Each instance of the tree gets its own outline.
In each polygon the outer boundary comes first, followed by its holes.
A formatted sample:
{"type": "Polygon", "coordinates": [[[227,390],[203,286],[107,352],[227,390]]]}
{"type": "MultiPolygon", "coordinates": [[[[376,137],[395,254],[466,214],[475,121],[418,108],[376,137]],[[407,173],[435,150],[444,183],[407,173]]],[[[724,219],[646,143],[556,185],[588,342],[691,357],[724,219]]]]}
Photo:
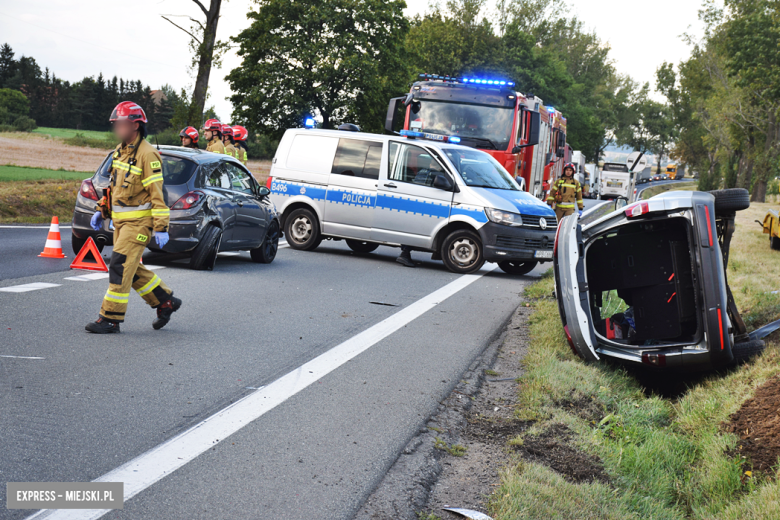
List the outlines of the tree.
{"type": "Polygon", "coordinates": [[[0,88],[4,87],[6,83],[16,72],[16,63],[14,59],[14,53],[11,47],[5,42],[0,49],[0,88]]]}
{"type": "Polygon", "coordinates": [[[197,72],[189,109],[188,124],[199,127],[201,123],[208,94],[208,85],[212,66],[219,68],[221,55],[228,47],[227,43],[217,41],[216,36],[222,0],[211,0],[208,9],[198,0],[192,0],[205,16],[205,23],[188,16],[192,24],[190,30],[183,28],[174,22],[168,16],[162,15],[164,19],[190,36],[190,48],[193,54],[191,68],[197,68],[197,72]]]}
{"type": "Polygon", "coordinates": [[[233,119],[244,122],[253,131],[279,137],[286,128],[300,126],[305,115],[310,114],[321,118],[323,128],[332,128],[342,121],[356,122],[365,130],[380,131],[389,97],[404,89],[407,76],[401,48],[409,26],[403,12],[404,0],[302,0],[291,2],[284,0],[259,0],[257,9],[247,14],[253,23],[232,40],[239,45],[238,53],[243,59],[241,66],[231,71],[227,77],[234,94],[231,98],[234,108],[233,119]]]}

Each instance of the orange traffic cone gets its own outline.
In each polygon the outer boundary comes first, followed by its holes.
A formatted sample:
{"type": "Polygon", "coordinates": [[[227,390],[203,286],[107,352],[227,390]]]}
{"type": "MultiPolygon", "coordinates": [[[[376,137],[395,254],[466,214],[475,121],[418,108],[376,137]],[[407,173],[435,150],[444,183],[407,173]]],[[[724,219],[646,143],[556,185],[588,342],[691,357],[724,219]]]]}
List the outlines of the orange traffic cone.
{"type": "Polygon", "coordinates": [[[53,258],[65,258],[62,249],[61,236],[60,234],[58,216],[53,216],[44,250],[38,257],[53,258]]]}

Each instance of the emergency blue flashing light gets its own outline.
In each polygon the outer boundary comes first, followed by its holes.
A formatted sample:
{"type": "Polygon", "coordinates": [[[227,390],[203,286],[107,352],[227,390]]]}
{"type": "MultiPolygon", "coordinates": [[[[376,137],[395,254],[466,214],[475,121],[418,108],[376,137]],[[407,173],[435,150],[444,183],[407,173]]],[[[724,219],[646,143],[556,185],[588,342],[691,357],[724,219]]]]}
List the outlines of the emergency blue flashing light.
{"type": "Polygon", "coordinates": [[[495,79],[487,79],[468,77],[463,77],[460,81],[465,84],[495,85],[500,86],[505,86],[514,87],[515,83],[510,81],[495,79]]]}
{"type": "Polygon", "coordinates": [[[316,126],[316,122],[313,118],[309,117],[306,117],[304,121],[304,127],[309,128],[313,128],[316,126]]]}
{"type": "Polygon", "coordinates": [[[423,137],[424,133],[415,131],[407,130],[401,130],[400,133],[401,136],[412,137],[423,137]]]}
{"type": "Polygon", "coordinates": [[[448,138],[448,142],[457,144],[461,142],[461,138],[457,136],[449,136],[448,138]]]}

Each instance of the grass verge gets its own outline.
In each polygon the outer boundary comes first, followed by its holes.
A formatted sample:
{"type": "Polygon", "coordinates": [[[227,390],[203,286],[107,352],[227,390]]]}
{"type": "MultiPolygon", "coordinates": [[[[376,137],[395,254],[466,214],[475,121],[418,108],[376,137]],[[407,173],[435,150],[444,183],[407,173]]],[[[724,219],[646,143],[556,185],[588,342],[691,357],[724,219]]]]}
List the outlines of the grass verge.
{"type": "Polygon", "coordinates": [[[646,189],[641,192],[641,199],[645,200],[651,197],[667,191],[697,191],[698,182],[694,181],[682,181],[682,182],[671,184],[665,184],[652,187],[646,189]]]}
{"type": "Polygon", "coordinates": [[[0,165],[0,182],[23,181],[52,180],[82,180],[90,177],[93,173],[67,171],[65,170],[55,170],[22,166],[8,165],[0,165]]]}
{"type": "Polygon", "coordinates": [[[32,131],[32,132],[53,138],[64,139],[72,138],[79,134],[92,139],[112,139],[112,132],[83,130],[64,128],[39,127],[32,131]]]}
{"type": "MultiPolygon", "coordinates": [[[[767,473],[754,472],[750,461],[738,456],[739,438],[722,427],[745,400],[752,396],[758,386],[780,373],[780,345],[775,334],[763,356],[739,368],[687,381],[688,391],[672,400],[653,393],[625,369],[609,364],[585,364],[573,355],[566,342],[552,294],[553,282],[550,273],[526,291],[527,297],[534,299],[530,328],[531,338],[524,362],[526,373],[520,381],[518,419],[537,421],[524,435],[540,436],[562,425],[574,432],[571,445],[601,460],[610,482],[573,483],[542,464],[514,461],[503,471],[500,486],[488,505],[496,520],[521,518],[558,519],[757,519],[780,518],[780,473],[777,466],[767,473]],[[587,413],[571,403],[589,403],[587,413]]],[[[780,296],[766,294],[780,278],[780,253],[769,249],[768,241],[753,219],[762,217],[769,205],[756,204],[739,215],[731,252],[730,282],[739,306],[752,328],[780,316],[780,296]]],[[[515,438],[510,444],[521,445],[523,438],[515,438]]]]}
{"type": "Polygon", "coordinates": [[[80,184],[80,180],[39,180],[34,181],[4,182],[0,184],[0,223],[50,223],[52,216],[58,216],[61,223],[71,221],[80,184]]]}

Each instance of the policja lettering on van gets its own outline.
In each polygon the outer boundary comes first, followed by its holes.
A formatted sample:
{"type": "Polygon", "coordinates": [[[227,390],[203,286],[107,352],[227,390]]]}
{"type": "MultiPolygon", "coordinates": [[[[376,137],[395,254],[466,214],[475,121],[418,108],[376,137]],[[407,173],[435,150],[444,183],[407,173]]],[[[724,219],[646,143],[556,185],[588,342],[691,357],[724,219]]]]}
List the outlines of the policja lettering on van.
{"type": "Polygon", "coordinates": [[[372,199],[370,195],[364,195],[355,193],[345,192],[342,196],[342,202],[353,204],[364,205],[368,206],[372,205],[372,199]]]}

